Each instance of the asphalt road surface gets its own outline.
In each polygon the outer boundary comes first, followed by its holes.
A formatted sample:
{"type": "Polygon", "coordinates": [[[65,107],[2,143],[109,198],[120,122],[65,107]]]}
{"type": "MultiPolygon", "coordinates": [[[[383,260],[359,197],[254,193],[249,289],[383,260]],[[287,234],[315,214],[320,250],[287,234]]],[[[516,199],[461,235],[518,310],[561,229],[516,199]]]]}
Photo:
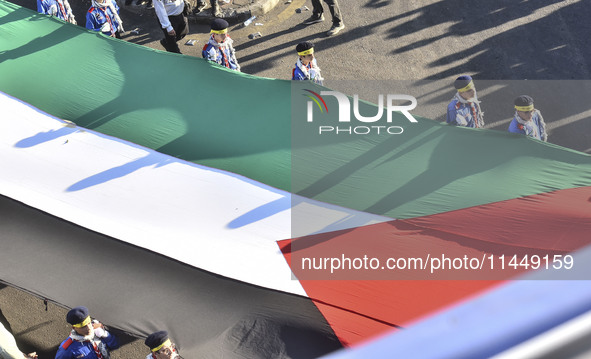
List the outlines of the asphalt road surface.
{"type": "MultiPolygon", "coordinates": [[[[306,40],[315,42],[317,59],[328,87],[375,102],[379,93],[403,93],[415,96],[419,104],[412,114],[439,120],[444,120],[446,106],[453,95],[452,82],[459,74],[471,74],[475,80],[488,129],[505,131],[513,114],[512,101],[517,95],[528,94],[534,98],[548,125],[550,142],[591,154],[591,81],[591,44],[588,40],[591,33],[591,6],[584,0],[479,0],[468,2],[461,0],[433,0],[413,1],[391,0],[339,0],[347,28],[335,37],[327,37],[325,33],[330,27],[330,17],[327,10],[325,22],[309,26],[301,25],[312,11],[295,12],[300,7],[312,8],[310,0],[281,1],[271,12],[260,16],[250,25],[233,24],[230,30],[243,72],[265,77],[289,79],[296,59],[295,47],[298,42],[306,40]],[[260,31],[262,37],[252,40],[247,35],[260,31]]],[[[42,359],[54,357],[57,345],[67,336],[69,329],[65,321],[65,309],[50,303],[46,308],[42,299],[10,287],[1,287],[0,292],[0,307],[24,351],[36,350],[42,359]]],[[[128,31],[123,36],[123,40],[162,50],[159,40],[163,37],[153,10],[136,6],[122,7],[121,16],[128,31]],[[137,35],[129,32],[138,28],[137,35]]],[[[185,55],[201,57],[201,48],[209,37],[207,24],[191,22],[189,34],[180,48],[185,55]],[[183,45],[189,39],[197,40],[194,46],[183,45]]],[[[148,351],[142,340],[122,335],[124,346],[113,354],[113,358],[144,358],[148,351]]],[[[85,14],[90,5],[90,0],[70,0],[78,23],[84,25],[85,14]]],[[[22,6],[36,10],[36,3],[31,0],[11,0],[22,6]]]]}

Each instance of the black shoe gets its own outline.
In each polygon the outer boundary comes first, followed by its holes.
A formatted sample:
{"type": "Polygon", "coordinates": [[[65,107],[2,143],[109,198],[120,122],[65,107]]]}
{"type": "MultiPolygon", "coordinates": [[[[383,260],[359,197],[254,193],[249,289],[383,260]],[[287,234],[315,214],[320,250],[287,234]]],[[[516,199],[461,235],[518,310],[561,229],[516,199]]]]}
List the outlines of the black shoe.
{"type": "Polygon", "coordinates": [[[333,24],[333,25],[329,31],[327,32],[327,36],[333,36],[335,35],[345,28],[345,26],[342,22],[339,24],[333,24]]]}
{"type": "Polygon", "coordinates": [[[323,14],[312,14],[312,16],[303,22],[305,25],[309,25],[317,23],[322,22],[325,20],[323,14]]]}

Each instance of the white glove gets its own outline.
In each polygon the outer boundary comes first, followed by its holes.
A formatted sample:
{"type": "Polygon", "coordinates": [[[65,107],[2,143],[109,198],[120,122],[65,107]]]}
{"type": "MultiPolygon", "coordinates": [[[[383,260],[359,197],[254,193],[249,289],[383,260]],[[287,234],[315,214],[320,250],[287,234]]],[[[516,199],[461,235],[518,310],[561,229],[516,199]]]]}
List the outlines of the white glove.
{"type": "Polygon", "coordinates": [[[95,329],[94,328],[94,333],[95,337],[102,338],[104,338],[108,336],[108,332],[104,329],[100,327],[95,329]]]}
{"type": "Polygon", "coordinates": [[[58,12],[57,10],[57,6],[54,4],[50,6],[47,13],[48,13],[49,15],[56,16],[58,12]]]}
{"type": "Polygon", "coordinates": [[[109,22],[105,22],[101,27],[101,32],[105,33],[109,33],[110,35],[111,31],[112,33],[111,28],[112,30],[111,25],[109,22]]]}
{"type": "Polygon", "coordinates": [[[457,114],[456,117],[456,121],[458,125],[462,126],[466,126],[468,123],[465,117],[459,114],[457,114]]]}

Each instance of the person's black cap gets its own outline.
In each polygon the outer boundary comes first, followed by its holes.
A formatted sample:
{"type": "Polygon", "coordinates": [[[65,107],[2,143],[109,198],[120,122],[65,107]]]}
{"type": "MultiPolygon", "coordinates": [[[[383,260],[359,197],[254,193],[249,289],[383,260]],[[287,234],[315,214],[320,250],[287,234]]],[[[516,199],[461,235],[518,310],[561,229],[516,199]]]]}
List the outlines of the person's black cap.
{"type": "Polygon", "coordinates": [[[514,104],[516,106],[524,107],[532,105],[534,104],[533,98],[527,95],[521,95],[515,99],[514,104]]]}
{"type": "Polygon", "coordinates": [[[80,306],[72,309],[68,312],[66,316],[66,320],[69,324],[73,325],[77,325],[83,323],[88,316],[89,318],[89,311],[86,307],[82,306],[80,306]]]}
{"type": "Polygon", "coordinates": [[[211,23],[211,30],[220,31],[228,28],[229,27],[229,23],[225,20],[220,18],[215,18],[211,23]]]}
{"type": "Polygon", "coordinates": [[[297,44],[296,48],[296,52],[300,53],[314,48],[314,44],[312,42],[306,41],[298,44],[297,44]]]}
{"type": "Polygon", "coordinates": [[[462,75],[457,78],[454,82],[454,86],[456,90],[462,90],[466,91],[474,86],[472,82],[473,80],[471,76],[467,75],[462,75]]]}
{"type": "Polygon", "coordinates": [[[167,331],[158,331],[151,334],[147,337],[145,341],[145,345],[149,347],[151,351],[155,351],[153,350],[160,347],[169,339],[167,331]]]}

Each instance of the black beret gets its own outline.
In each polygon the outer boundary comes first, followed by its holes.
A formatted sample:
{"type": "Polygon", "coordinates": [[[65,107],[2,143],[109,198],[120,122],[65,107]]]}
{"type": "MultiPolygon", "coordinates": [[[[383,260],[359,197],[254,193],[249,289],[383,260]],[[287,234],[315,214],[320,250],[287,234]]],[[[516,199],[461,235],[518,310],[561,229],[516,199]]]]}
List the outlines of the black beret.
{"type": "Polygon", "coordinates": [[[528,106],[533,104],[534,102],[532,97],[525,95],[521,95],[515,99],[514,104],[516,106],[528,106]]]}
{"type": "Polygon", "coordinates": [[[215,30],[218,31],[223,30],[229,27],[229,23],[225,20],[220,18],[217,18],[211,22],[211,30],[215,30]]]}
{"type": "Polygon", "coordinates": [[[460,76],[455,80],[454,85],[455,89],[461,89],[467,86],[472,80],[471,76],[467,75],[464,75],[460,76]]]}
{"type": "Polygon", "coordinates": [[[145,345],[147,345],[151,350],[163,344],[168,338],[168,332],[166,331],[159,331],[154,333],[153,333],[148,336],[145,341],[145,345]]]}
{"type": "Polygon", "coordinates": [[[296,47],[296,52],[299,52],[297,53],[304,51],[314,48],[314,44],[311,42],[307,41],[299,43],[296,47]]]}
{"type": "Polygon", "coordinates": [[[66,319],[69,324],[73,325],[82,323],[89,315],[89,311],[86,307],[82,306],[81,306],[71,309],[67,314],[66,319]]]}

